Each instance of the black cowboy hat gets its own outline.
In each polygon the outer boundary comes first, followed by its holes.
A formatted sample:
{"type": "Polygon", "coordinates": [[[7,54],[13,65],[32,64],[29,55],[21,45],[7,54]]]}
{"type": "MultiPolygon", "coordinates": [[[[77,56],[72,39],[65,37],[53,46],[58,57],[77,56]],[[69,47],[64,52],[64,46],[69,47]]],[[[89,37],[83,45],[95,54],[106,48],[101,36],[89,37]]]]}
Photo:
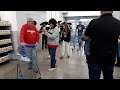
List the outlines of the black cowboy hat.
{"type": "Polygon", "coordinates": [[[69,22],[69,23],[66,24],[71,25],[73,24],[69,22]]]}
{"type": "Polygon", "coordinates": [[[39,25],[43,25],[43,21],[42,23],[39,25]]]}
{"type": "Polygon", "coordinates": [[[46,22],[43,22],[43,24],[48,25],[48,22],[44,21],[46,22]]]}
{"type": "Polygon", "coordinates": [[[61,21],[56,22],[59,23],[63,21],[61,21]]]}
{"type": "Polygon", "coordinates": [[[62,26],[64,24],[66,24],[66,22],[62,22],[62,26]]]}

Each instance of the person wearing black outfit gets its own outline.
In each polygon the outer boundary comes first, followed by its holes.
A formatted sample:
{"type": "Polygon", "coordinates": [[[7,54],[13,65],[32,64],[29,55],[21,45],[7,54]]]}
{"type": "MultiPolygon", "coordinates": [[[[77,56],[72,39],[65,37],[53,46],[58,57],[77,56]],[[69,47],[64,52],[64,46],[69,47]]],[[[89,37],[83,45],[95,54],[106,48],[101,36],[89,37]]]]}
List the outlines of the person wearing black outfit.
{"type": "Polygon", "coordinates": [[[66,23],[65,25],[64,23],[63,28],[64,31],[62,32],[63,36],[62,49],[62,57],[61,55],[60,59],[64,59],[63,58],[65,54],[65,51],[67,51],[67,58],[69,58],[70,57],[69,52],[69,44],[71,36],[71,32],[69,27],[66,23]]]}
{"type": "Polygon", "coordinates": [[[81,39],[83,32],[85,28],[85,27],[82,23],[80,20],[79,25],[76,26],[76,30],[78,31],[78,38],[79,48],[81,48],[82,44],[83,41],[81,39]]]}
{"type": "Polygon", "coordinates": [[[58,20],[57,25],[59,29],[59,37],[60,35],[59,39],[59,43],[61,43],[61,21],[59,21],[58,20]]]}
{"type": "Polygon", "coordinates": [[[115,61],[117,51],[118,43],[118,39],[120,32],[120,21],[113,17],[112,15],[113,11],[101,11],[101,15],[100,18],[96,19],[94,19],[91,21],[86,29],[84,37],[85,40],[87,40],[91,39],[90,44],[90,57],[88,61],[87,60],[89,72],[89,78],[92,79],[100,79],[101,72],[102,70],[104,79],[111,79],[115,78],[113,76],[114,67],[115,63],[116,59],[115,61]]]}
{"type": "Polygon", "coordinates": [[[37,24],[37,22],[35,20],[34,23],[35,27],[37,24]]]}
{"type": "MultiPolygon", "coordinates": [[[[47,48],[47,36],[44,34],[42,34],[42,49],[44,49],[44,47],[47,48]]],[[[46,30],[50,30],[48,29],[50,28],[45,26],[48,25],[48,22],[44,22],[40,24],[42,25],[42,26],[40,30],[40,32],[41,34],[43,29],[46,30]]]]}
{"type": "Polygon", "coordinates": [[[115,66],[120,67],[120,35],[118,39],[118,43],[117,56],[117,62],[116,62],[115,66]]]}

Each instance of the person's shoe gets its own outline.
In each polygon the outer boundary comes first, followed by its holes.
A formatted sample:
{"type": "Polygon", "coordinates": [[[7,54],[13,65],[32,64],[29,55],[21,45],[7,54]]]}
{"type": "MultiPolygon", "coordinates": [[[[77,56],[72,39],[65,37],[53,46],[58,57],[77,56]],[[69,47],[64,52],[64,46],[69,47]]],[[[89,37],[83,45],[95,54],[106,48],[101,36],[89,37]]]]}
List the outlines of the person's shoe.
{"type": "Polygon", "coordinates": [[[33,67],[28,67],[29,70],[33,69],[31,68],[33,67]]]}
{"type": "Polygon", "coordinates": [[[35,70],[35,73],[38,73],[38,70],[35,70]]]}
{"type": "Polygon", "coordinates": [[[60,58],[61,59],[63,59],[62,55],[60,58]]]}
{"type": "Polygon", "coordinates": [[[67,56],[67,58],[70,58],[70,56],[67,56]]]}
{"type": "Polygon", "coordinates": [[[50,58],[50,55],[47,57],[50,58]]]}
{"type": "Polygon", "coordinates": [[[55,70],[57,68],[50,68],[49,71],[55,70]]]}

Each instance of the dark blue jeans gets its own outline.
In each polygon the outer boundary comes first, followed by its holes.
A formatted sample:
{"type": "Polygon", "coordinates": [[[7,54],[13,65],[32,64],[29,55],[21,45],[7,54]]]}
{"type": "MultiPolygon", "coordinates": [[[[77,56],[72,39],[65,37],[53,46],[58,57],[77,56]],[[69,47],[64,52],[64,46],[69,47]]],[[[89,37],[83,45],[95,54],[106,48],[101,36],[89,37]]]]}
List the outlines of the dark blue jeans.
{"type": "Polygon", "coordinates": [[[55,48],[50,48],[49,46],[48,50],[49,48],[49,52],[51,59],[51,68],[55,68],[56,60],[55,58],[56,50],[55,48]]]}
{"type": "MultiPolygon", "coordinates": [[[[108,58],[108,61],[107,61],[108,63],[104,63],[104,62],[101,63],[98,63],[98,62],[93,62],[92,63],[88,60],[87,64],[88,63],[88,69],[89,69],[89,79],[100,79],[100,76],[101,76],[101,71],[103,74],[104,79],[109,79],[110,80],[110,79],[113,79],[114,64],[115,60],[111,60],[108,58]],[[109,63],[109,61],[112,61],[112,63],[109,63]]],[[[103,59],[103,61],[105,61],[105,59],[103,59]]],[[[106,58],[107,59],[107,58],[106,58]]],[[[92,59],[91,60],[92,60],[92,59]]],[[[101,59],[102,60],[102,59],[101,59]]]]}
{"type": "Polygon", "coordinates": [[[120,44],[118,44],[117,56],[117,63],[115,64],[120,65],[120,44]]]}

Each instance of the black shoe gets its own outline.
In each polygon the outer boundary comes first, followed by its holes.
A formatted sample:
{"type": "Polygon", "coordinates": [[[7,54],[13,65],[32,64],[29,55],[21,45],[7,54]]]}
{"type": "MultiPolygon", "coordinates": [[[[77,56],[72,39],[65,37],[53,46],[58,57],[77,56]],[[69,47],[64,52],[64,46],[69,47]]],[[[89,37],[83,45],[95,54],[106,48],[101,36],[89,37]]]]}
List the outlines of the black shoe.
{"type": "Polygon", "coordinates": [[[38,73],[38,70],[35,72],[38,73]]]}
{"type": "Polygon", "coordinates": [[[70,58],[70,56],[67,56],[67,58],[70,58]]]}
{"type": "Polygon", "coordinates": [[[29,67],[28,69],[31,70],[33,68],[29,67]]]}
{"type": "Polygon", "coordinates": [[[61,59],[63,59],[62,55],[60,58],[61,59]]]}

